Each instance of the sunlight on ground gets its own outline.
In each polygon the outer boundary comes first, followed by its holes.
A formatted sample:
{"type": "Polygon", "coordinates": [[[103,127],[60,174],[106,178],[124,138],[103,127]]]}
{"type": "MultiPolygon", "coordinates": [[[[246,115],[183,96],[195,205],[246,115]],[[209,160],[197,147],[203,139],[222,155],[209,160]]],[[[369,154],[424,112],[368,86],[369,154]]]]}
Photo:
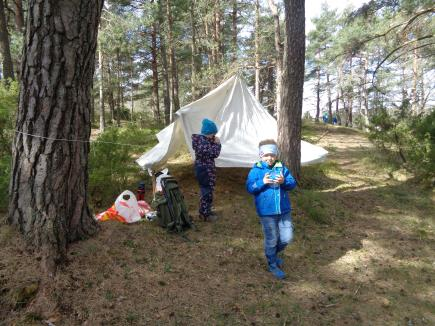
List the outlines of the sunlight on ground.
{"type": "Polygon", "coordinates": [[[376,241],[364,239],[362,242],[362,248],[358,250],[351,250],[347,252],[341,257],[332,263],[328,265],[332,272],[343,277],[348,277],[351,275],[362,281],[366,281],[374,278],[376,271],[373,267],[372,263],[373,259],[385,261],[390,261],[393,257],[393,252],[383,247],[376,241]]]}
{"type": "Polygon", "coordinates": [[[423,302],[430,302],[430,303],[435,305],[435,286],[428,286],[428,288],[427,289],[423,291],[419,291],[419,292],[415,294],[416,298],[417,298],[423,302]]]}
{"type": "Polygon", "coordinates": [[[344,193],[347,192],[358,192],[367,190],[371,190],[381,188],[386,186],[366,186],[366,183],[362,182],[354,182],[356,183],[346,184],[341,184],[339,185],[334,188],[322,190],[319,192],[330,193],[337,192],[339,191],[344,193]]]}
{"type": "Polygon", "coordinates": [[[306,297],[311,297],[311,296],[315,297],[318,296],[321,291],[324,291],[324,288],[320,283],[316,282],[311,282],[307,281],[303,282],[304,281],[299,281],[298,283],[292,284],[289,287],[291,291],[297,293],[306,297]]]}

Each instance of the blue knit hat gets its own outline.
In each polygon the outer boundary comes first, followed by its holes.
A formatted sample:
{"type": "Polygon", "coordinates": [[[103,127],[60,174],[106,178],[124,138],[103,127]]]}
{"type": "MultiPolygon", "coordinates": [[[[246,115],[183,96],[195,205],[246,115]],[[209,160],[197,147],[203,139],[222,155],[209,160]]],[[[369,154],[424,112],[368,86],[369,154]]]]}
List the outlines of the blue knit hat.
{"type": "Polygon", "coordinates": [[[208,119],[203,119],[202,123],[201,134],[205,135],[209,135],[216,134],[218,130],[216,124],[212,121],[208,119]]]}

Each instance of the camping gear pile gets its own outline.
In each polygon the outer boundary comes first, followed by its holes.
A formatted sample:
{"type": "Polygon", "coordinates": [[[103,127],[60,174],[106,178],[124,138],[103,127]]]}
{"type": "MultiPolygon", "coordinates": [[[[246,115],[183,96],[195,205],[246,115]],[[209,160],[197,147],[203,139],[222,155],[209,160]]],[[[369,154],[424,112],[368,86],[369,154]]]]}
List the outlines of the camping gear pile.
{"type": "MultiPolygon", "coordinates": [[[[111,208],[99,214],[95,218],[99,221],[107,221],[112,220],[128,224],[140,221],[144,218],[148,220],[157,220],[159,225],[165,228],[170,232],[181,232],[188,228],[194,227],[190,216],[182,193],[175,178],[168,174],[168,168],[153,176],[155,180],[154,198],[151,206],[143,200],[137,200],[135,195],[131,191],[127,190],[120,194],[111,208]]],[[[145,191],[143,181],[138,186],[138,197],[143,198],[142,196],[145,191]]]]}
{"type": "Polygon", "coordinates": [[[99,221],[105,221],[112,220],[128,224],[137,222],[144,218],[148,220],[154,220],[158,214],[154,211],[153,211],[149,204],[143,200],[138,201],[133,193],[128,190],[126,190],[120,194],[115,201],[114,205],[107,210],[99,214],[94,218],[99,221]]]}

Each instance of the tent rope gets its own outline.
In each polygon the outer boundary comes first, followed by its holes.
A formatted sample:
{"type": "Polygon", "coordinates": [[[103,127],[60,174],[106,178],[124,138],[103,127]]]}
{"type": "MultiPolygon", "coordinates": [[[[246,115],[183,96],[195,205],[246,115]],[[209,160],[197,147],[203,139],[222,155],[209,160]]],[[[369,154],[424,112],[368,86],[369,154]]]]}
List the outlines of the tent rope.
{"type": "Polygon", "coordinates": [[[132,144],[103,141],[93,140],[94,141],[88,140],[82,140],[78,139],[74,140],[75,139],[58,138],[54,138],[37,135],[32,134],[23,132],[18,130],[11,130],[9,131],[14,131],[19,134],[32,137],[44,139],[55,141],[77,142],[82,143],[100,143],[117,145],[126,146],[144,147],[144,145],[132,144]]]}

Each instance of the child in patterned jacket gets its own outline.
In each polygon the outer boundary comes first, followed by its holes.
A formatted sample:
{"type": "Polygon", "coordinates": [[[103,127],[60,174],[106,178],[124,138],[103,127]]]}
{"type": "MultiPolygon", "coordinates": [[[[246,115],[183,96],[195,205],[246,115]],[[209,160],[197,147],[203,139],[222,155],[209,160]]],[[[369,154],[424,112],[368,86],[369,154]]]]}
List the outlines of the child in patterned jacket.
{"type": "Polygon", "coordinates": [[[216,174],[215,159],[219,156],[221,149],[220,141],[216,134],[218,130],[216,124],[212,121],[208,119],[204,119],[202,122],[201,134],[192,134],[192,147],[195,152],[195,175],[198,181],[200,188],[200,192],[199,217],[205,221],[214,221],[218,218],[215,213],[211,211],[211,208],[213,200],[213,193],[216,182],[216,174]]]}
{"type": "Polygon", "coordinates": [[[264,236],[264,250],[268,265],[269,270],[277,279],[283,279],[286,275],[281,269],[283,263],[282,259],[278,256],[293,239],[293,227],[291,217],[291,205],[289,196],[287,192],[295,187],[297,183],[287,168],[282,162],[277,160],[278,151],[276,143],[273,139],[261,141],[259,145],[259,155],[261,160],[255,164],[249,173],[246,183],[247,192],[255,196],[256,209],[261,222],[264,236]]]}

